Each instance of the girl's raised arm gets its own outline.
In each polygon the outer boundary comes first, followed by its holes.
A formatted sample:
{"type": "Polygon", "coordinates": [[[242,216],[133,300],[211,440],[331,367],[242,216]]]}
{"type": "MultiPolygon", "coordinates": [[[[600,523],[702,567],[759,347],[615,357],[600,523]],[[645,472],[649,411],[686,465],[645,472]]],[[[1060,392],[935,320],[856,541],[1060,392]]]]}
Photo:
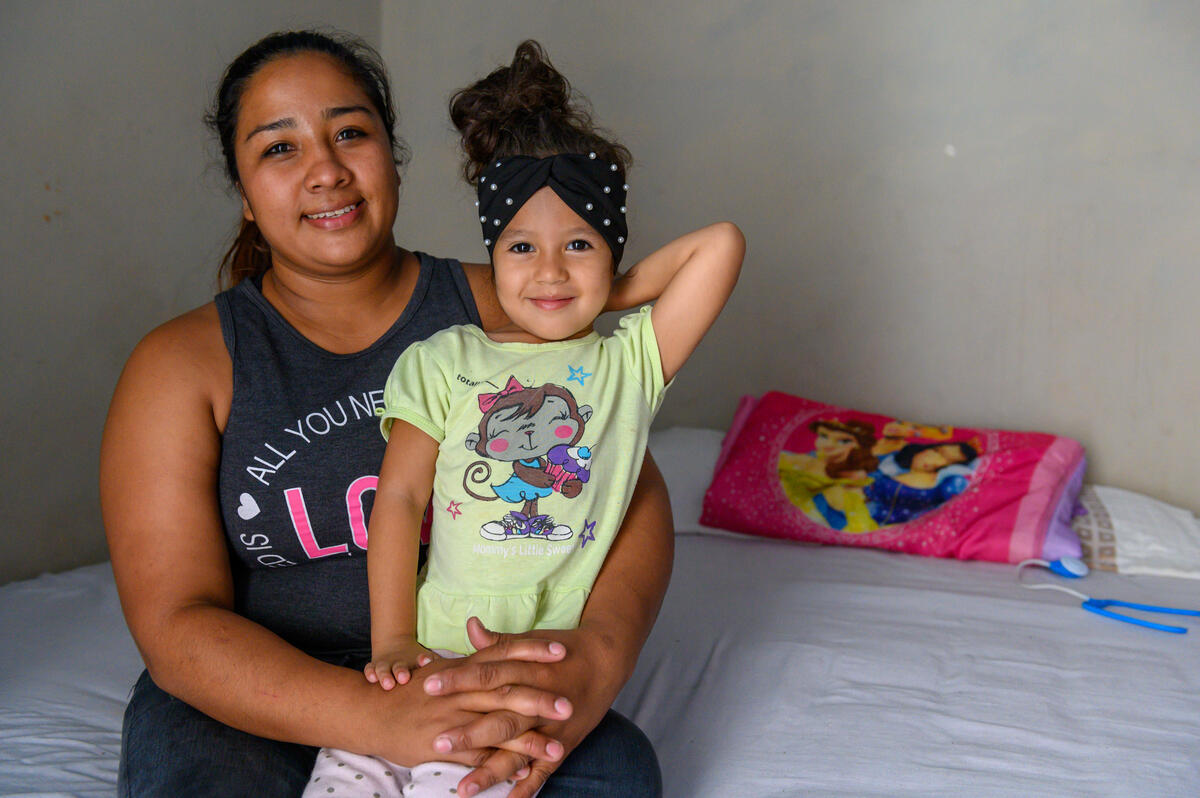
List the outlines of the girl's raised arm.
{"type": "Polygon", "coordinates": [[[739,275],[745,251],[745,239],[739,228],[730,222],[720,222],[685,235],[661,248],[633,266],[625,275],[615,281],[607,309],[630,307],[657,298],[651,316],[660,351],[664,380],[670,381],[684,364],[717,317],[731,294],[739,275]]]}

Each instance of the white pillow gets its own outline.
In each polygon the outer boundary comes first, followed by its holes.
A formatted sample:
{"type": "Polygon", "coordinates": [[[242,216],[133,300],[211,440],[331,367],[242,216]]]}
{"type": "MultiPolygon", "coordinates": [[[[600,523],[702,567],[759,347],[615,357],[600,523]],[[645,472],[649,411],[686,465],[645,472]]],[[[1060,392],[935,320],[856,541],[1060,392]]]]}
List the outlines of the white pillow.
{"type": "Polygon", "coordinates": [[[1097,485],[1086,485],[1079,496],[1080,513],[1071,524],[1080,538],[1086,560],[1091,567],[1123,573],[1183,577],[1200,579],[1200,521],[1188,511],[1141,494],[1117,488],[1097,485]]]}
{"type": "Polygon", "coordinates": [[[705,493],[712,479],[715,465],[724,435],[723,431],[699,428],[673,427],[661,431],[651,430],[648,446],[667,484],[676,533],[704,533],[731,534],[700,525],[699,521],[705,493]]]}

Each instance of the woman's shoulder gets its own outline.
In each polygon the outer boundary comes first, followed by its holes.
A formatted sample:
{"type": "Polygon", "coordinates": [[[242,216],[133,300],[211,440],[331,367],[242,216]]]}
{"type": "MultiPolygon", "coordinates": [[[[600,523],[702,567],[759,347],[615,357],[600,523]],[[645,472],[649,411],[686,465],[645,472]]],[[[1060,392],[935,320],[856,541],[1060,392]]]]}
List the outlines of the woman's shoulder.
{"type": "Polygon", "coordinates": [[[168,361],[175,361],[182,358],[185,363],[193,366],[211,360],[229,360],[222,335],[216,302],[209,302],[159,325],[144,336],[135,348],[133,355],[168,366],[168,361]]]}
{"type": "Polygon", "coordinates": [[[122,388],[134,388],[137,393],[148,390],[168,401],[189,397],[196,399],[203,398],[215,408],[223,403],[220,398],[229,393],[232,382],[232,363],[224,343],[217,308],[213,301],[159,325],[145,335],[133,349],[121,377],[122,388]]]}
{"type": "Polygon", "coordinates": [[[492,330],[506,325],[509,320],[499,304],[491,265],[484,263],[461,263],[473,296],[484,330],[492,330]]]}

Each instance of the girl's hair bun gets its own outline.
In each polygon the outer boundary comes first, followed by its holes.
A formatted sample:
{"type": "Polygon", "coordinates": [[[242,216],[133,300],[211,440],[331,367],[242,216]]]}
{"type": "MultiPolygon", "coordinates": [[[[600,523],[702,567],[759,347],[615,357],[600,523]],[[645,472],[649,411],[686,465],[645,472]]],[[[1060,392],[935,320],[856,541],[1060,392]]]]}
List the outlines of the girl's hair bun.
{"type": "Polygon", "coordinates": [[[551,63],[543,47],[535,40],[526,40],[517,47],[511,64],[497,69],[473,84],[456,92],[449,103],[451,120],[460,133],[464,155],[463,176],[472,185],[489,163],[498,158],[519,155],[542,157],[563,153],[597,153],[598,157],[617,164],[622,178],[633,160],[628,150],[594,125],[586,99],[576,94],[565,77],[551,63]]]}

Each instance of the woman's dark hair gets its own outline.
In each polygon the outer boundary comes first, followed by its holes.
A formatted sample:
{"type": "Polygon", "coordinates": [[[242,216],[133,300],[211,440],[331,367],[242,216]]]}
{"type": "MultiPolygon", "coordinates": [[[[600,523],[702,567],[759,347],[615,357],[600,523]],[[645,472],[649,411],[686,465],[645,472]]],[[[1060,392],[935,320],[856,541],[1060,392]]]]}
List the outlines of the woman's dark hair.
{"type": "Polygon", "coordinates": [[[953,446],[958,447],[963,458],[962,463],[969,463],[979,455],[974,447],[964,442],[948,442],[946,443],[914,444],[909,444],[900,449],[894,456],[895,463],[900,467],[906,470],[911,470],[913,460],[917,454],[930,449],[937,449],[947,446],[953,446]]]}
{"type": "MultiPolygon", "coordinates": [[[[266,64],[280,57],[312,52],[328,55],[342,65],[366,95],[383,122],[396,164],[401,166],[408,158],[407,146],[395,134],[396,117],[387,73],[379,54],[361,39],[344,34],[331,34],[310,30],[275,32],[253,44],[232,61],[224,73],[205,121],[216,135],[220,143],[227,177],[236,188],[240,182],[236,160],[236,131],[241,100],[248,81],[266,64]]],[[[255,223],[243,219],[235,239],[221,262],[219,273],[223,287],[235,285],[245,279],[258,277],[270,267],[270,248],[255,223]]]]}
{"type": "Polygon", "coordinates": [[[596,153],[599,158],[618,165],[622,180],[633,160],[630,152],[603,130],[594,125],[586,99],[574,93],[568,81],[551,63],[543,47],[535,40],[525,40],[517,47],[511,64],[497,69],[473,84],[456,92],[450,100],[450,118],[461,135],[461,146],[464,154],[463,177],[473,185],[492,159],[520,155],[540,158],[563,153],[596,153]]]}

